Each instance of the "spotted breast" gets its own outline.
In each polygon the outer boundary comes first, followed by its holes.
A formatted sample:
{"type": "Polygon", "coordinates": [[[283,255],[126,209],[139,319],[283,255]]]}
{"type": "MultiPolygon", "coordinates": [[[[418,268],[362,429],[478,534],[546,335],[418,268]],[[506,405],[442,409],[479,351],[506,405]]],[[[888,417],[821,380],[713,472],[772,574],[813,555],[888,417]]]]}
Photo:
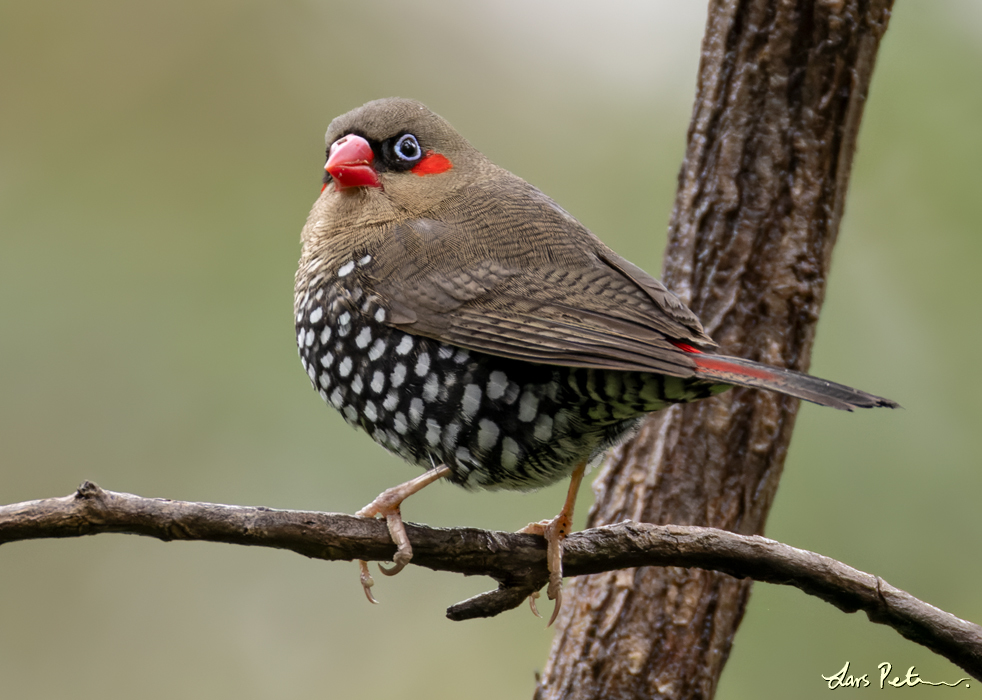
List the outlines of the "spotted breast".
{"type": "Polygon", "coordinates": [[[634,428],[640,417],[669,403],[691,401],[727,387],[644,373],[533,364],[483,353],[399,331],[386,324],[386,309],[360,283],[376,269],[372,255],[367,253],[311,278],[298,298],[296,324],[301,360],[316,391],[352,425],[361,428],[386,449],[423,468],[444,464],[451,469],[450,480],[465,487],[498,488],[527,490],[547,485],[567,476],[578,463],[592,460],[634,428]]]}

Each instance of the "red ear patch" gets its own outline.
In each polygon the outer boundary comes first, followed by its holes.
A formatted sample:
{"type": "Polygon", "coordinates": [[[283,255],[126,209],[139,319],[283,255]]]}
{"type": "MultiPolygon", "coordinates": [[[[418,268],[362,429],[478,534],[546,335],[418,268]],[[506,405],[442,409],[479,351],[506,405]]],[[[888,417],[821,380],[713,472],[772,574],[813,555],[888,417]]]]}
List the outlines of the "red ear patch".
{"type": "Polygon", "coordinates": [[[419,176],[438,174],[443,173],[449,170],[453,167],[451,161],[441,154],[429,151],[416,166],[414,166],[410,171],[419,176]]]}

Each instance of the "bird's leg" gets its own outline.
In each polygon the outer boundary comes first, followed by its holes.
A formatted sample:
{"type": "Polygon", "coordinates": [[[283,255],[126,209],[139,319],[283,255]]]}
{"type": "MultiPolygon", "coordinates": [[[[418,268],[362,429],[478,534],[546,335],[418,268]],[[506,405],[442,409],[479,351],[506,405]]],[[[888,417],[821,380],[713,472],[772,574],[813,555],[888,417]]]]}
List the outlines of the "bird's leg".
{"type": "MultiPolygon", "coordinates": [[[[356,513],[357,516],[373,518],[380,515],[385,517],[390,536],[397,547],[397,551],[393,558],[394,566],[388,569],[379,564],[382,573],[390,576],[399,573],[412,559],[412,549],[401,517],[400,506],[404,500],[440,478],[450,475],[450,469],[445,466],[436,467],[409,481],[384,491],[370,503],[356,513]]],[[[366,561],[359,559],[360,579],[369,602],[377,603],[370,590],[374,583],[366,561]]]]}
{"type": "MultiPolygon", "coordinates": [[[[560,512],[554,519],[531,523],[519,532],[542,535],[547,541],[547,566],[549,573],[548,598],[555,601],[554,610],[547,626],[552,626],[562,605],[562,543],[571,530],[576,497],[585,472],[586,462],[584,461],[573,471],[565,503],[560,512]]],[[[537,592],[530,596],[530,604],[534,613],[538,615],[535,603],[537,592]]]]}

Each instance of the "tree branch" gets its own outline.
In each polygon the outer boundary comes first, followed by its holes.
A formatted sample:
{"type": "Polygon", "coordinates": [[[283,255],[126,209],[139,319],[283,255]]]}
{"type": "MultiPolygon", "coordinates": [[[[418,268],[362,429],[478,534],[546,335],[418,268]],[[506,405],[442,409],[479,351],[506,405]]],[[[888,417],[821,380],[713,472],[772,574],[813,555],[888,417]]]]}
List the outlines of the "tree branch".
{"type": "MultiPolygon", "coordinates": [[[[883,624],[955,663],[977,679],[982,680],[982,628],[929,605],[878,578],[821,555],[758,536],[745,536],[711,528],[625,522],[575,533],[565,541],[564,570],[571,577],[643,566],[672,566],[712,570],[740,578],[794,586],[847,612],[865,611],[871,621],[883,624]]],[[[30,539],[76,537],[110,532],[148,536],[163,540],[195,540],[286,549],[311,558],[330,560],[389,560],[396,550],[383,521],[338,514],[155,499],[104,490],[87,481],[73,495],[0,506],[0,544],[30,539]]],[[[499,588],[454,605],[448,611],[449,619],[460,620],[493,616],[517,606],[546,583],[545,542],[537,536],[464,528],[440,529],[406,523],[414,551],[413,563],[433,570],[489,576],[498,582],[499,588]]]]}

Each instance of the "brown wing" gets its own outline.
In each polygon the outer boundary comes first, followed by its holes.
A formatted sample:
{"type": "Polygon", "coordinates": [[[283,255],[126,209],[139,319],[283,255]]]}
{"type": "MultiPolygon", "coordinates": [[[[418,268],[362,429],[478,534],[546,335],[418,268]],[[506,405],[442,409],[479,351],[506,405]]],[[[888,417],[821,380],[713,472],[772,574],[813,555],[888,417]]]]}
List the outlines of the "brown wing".
{"type": "Polygon", "coordinates": [[[387,322],[400,329],[478,351],[527,361],[585,367],[649,371],[690,377],[696,368],[689,356],[672,344],[673,340],[705,348],[715,347],[694,315],[656,280],[614,253],[551,200],[518,178],[498,184],[471,188],[441,206],[432,217],[405,222],[387,231],[365,281],[388,309],[387,322]]]}

